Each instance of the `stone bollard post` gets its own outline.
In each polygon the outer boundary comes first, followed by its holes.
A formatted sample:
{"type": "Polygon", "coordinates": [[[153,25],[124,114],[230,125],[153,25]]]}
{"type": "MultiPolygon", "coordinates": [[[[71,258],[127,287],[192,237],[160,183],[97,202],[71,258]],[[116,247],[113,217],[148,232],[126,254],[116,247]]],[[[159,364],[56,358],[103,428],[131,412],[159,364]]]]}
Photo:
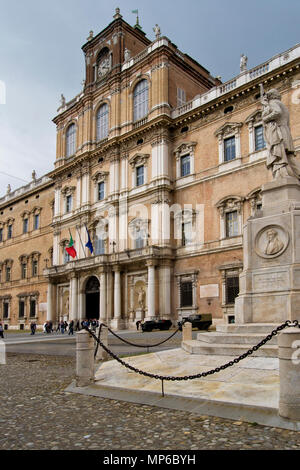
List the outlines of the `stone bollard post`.
{"type": "Polygon", "coordinates": [[[80,330],[76,335],[76,386],[81,387],[88,386],[94,382],[94,341],[92,336],[85,330],[80,330]]]}
{"type": "Polygon", "coordinates": [[[296,421],[300,421],[300,328],[289,327],[282,332],[278,337],[279,355],[280,394],[279,403],[279,415],[283,417],[296,421]]]}
{"type": "Polygon", "coordinates": [[[2,340],[0,340],[0,364],[6,364],[6,346],[4,341],[2,340]]]}
{"type": "MultiPolygon", "coordinates": [[[[98,348],[95,360],[96,360],[97,363],[101,361],[107,361],[109,356],[107,352],[99,345],[98,348]]],[[[103,326],[102,325],[100,337],[100,341],[107,347],[108,347],[108,328],[103,326]]],[[[97,338],[99,333],[99,328],[97,328],[96,334],[97,338]]]]}
{"type": "Polygon", "coordinates": [[[192,340],[192,323],[188,321],[184,323],[182,329],[182,341],[187,341],[192,340]]]}

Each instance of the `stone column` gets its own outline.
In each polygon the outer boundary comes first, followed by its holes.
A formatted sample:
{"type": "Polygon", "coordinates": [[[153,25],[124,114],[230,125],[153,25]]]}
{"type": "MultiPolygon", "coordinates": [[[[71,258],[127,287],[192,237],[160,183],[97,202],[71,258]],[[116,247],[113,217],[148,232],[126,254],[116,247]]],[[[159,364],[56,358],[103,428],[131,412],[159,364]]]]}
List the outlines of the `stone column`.
{"type": "Polygon", "coordinates": [[[148,267],[148,296],[147,294],[148,308],[147,317],[145,318],[146,322],[147,320],[151,320],[155,318],[155,305],[156,301],[155,276],[155,267],[156,263],[154,260],[150,260],[146,263],[148,267]]]}
{"type": "Polygon", "coordinates": [[[78,297],[77,282],[78,282],[77,278],[75,274],[72,274],[70,285],[71,297],[71,309],[69,312],[69,321],[74,320],[78,318],[78,297]]]}
{"type": "Polygon", "coordinates": [[[53,321],[53,286],[50,281],[49,283],[48,281],[47,298],[47,321],[53,321]]]}
{"type": "Polygon", "coordinates": [[[159,312],[161,316],[165,319],[170,319],[171,315],[171,266],[169,261],[168,265],[164,260],[164,265],[159,267],[159,312]]]}
{"type": "Polygon", "coordinates": [[[121,282],[120,267],[118,266],[113,267],[114,273],[114,316],[111,322],[111,326],[116,329],[120,328],[123,326],[121,316],[121,282]]]}
{"type": "Polygon", "coordinates": [[[107,298],[106,293],[106,273],[103,269],[100,273],[100,321],[104,323],[107,319],[106,298],[107,298]]]}
{"type": "Polygon", "coordinates": [[[300,328],[291,327],[286,329],[278,336],[279,356],[280,393],[279,402],[279,415],[285,418],[296,421],[300,421],[300,328]]]}
{"type": "Polygon", "coordinates": [[[76,387],[84,387],[89,385],[94,382],[94,341],[92,336],[85,330],[82,330],[76,334],[76,387]]]}

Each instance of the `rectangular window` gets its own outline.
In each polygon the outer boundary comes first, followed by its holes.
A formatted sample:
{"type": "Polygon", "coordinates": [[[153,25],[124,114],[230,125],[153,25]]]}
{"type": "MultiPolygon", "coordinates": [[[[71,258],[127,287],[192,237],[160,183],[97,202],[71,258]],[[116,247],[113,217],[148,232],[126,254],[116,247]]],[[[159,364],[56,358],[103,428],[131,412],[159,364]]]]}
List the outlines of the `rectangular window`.
{"type": "Polygon", "coordinates": [[[225,141],[224,142],[224,161],[230,161],[236,158],[235,139],[235,137],[234,136],[223,140],[225,141]]]}
{"type": "Polygon", "coordinates": [[[190,155],[186,155],[181,157],[181,175],[182,177],[190,174],[190,155]]]}
{"type": "Polygon", "coordinates": [[[6,267],[6,282],[9,282],[11,279],[11,269],[10,267],[6,267]]]}
{"type": "Polygon", "coordinates": [[[95,254],[98,255],[105,254],[105,241],[104,239],[100,237],[96,237],[95,250],[95,254]]]}
{"type": "Polygon", "coordinates": [[[24,318],[25,310],[25,302],[22,300],[20,300],[19,303],[19,318],[24,318]]]}
{"type": "Polygon", "coordinates": [[[263,126],[262,125],[258,125],[260,126],[255,127],[255,151],[258,151],[265,148],[266,146],[264,138],[263,130],[263,126]]]}
{"type": "Polygon", "coordinates": [[[8,302],[4,302],[3,307],[3,317],[4,319],[8,319],[9,315],[9,304],[8,302]]]}
{"type": "Polygon", "coordinates": [[[193,295],[192,282],[182,282],[181,284],[181,288],[180,292],[181,296],[181,307],[192,307],[193,305],[193,295]]]}
{"type": "Polygon", "coordinates": [[[191,243],[192,229],[192,222],[185,222],[183,223],[182,224],[182,246],[186,246],[191,243]]]}
{"type": "Polygon", "coordinates": [[[36,311],[36,302],[33,298],[31,301],[30,299],[30,317],[35,317],[36,311]]]}
{"type": "Polygon", "coordinates": [[[182,88],[177,88],[177,105],[178,107],[183,106],[186,102],[186,95],[185,90],[181,89],[182,88]]]}
{"type": "Polygon", "coordinates": [[[139,186],[144,184],[144,167],[143,165],[136,168],[136,185],[139,186]]]}
{"type": "Polygon", "coordinates": [[[231,212],[227,212],[226,215],[226,237],[231,237],[239,235],[238,220],[238,215],[237,211],[233,211],[231,212]]]}
{"type": "Polygon", "coordinates": [[[10,239],[12,238],[12,225],[8,225],[8,227],[7,238],[10,239]]]}
{"type": "Polygon", "coordinates": [[[66,198],[66,213],[69,213],[71,211],[72,207],[72,196],[70,195],[69,194],[66,198]]]}
{"type": "Polygon", "coordinates": [[[21,266],[21,277],[22,279],[26,279],[27,275],[27,265],[26,263],[22,263],[21,266]]]}
{"type": "Polygon", "coordinates": [[[32,276],[34,277],[38,275],[38,261],[34,260],[32,263],[32,276]]]}
{"type": "Polygon", "coordinates": [[[39,214],[35,214],[37,215],[34,215],[34,230],[37,230],[39,227],[39,214]]]}
{"type": "Polygon", "coordinates": [[[28,219],[24,219],[23,222],[23,232],[25,235],[28,231],[28,219]]]}
{"type": "Polygon", "coordinates": [[[3,240],[3,228],[0,228],[0,242],[4,241],[3,240]]]}
{"type": "Polygon", "coordinates": [[[98,199],[99,201],[104,199],[105,195],[104,197],[104,182],[100,182],[99,184],[98,182],[98,199]]]}
{"type": "Polygon", "coordinates": [[[144,237],[142,232],[140,231],[139,231],[135,240],[135,247],[136,249],[143,248],[144,246],[144,237]]]}
{"type": "Polygon", "coordinates": [[[226,303],[228,304],[232,304],[235,302],[235,298],[238,296],[239,292],[239,279],[238,275],[233,277],[227,277],[226,280],[226,303]]]}

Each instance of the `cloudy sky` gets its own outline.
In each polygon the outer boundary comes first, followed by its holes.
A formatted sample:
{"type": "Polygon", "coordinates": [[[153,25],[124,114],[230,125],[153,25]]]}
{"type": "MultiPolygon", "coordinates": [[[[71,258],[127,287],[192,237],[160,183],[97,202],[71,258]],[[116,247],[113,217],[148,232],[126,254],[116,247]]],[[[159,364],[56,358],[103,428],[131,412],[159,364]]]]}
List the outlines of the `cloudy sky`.
{"type": "Polygon", "coordinates": [[[133,25],[135,21],[134,8],[139,10],[140,23],[148,38],[154,40],[153,26],[158,23],[163,34],[170,38],[180,49],[194,58],[210,71],[213,76],[221,75],[224,82],[239,73],[240,53],[248,55],[248,68],[254,67],[280,52],[284,51],[300,42],[299,22],[300,14],[300,0],[252,0],[248,2],[240,0],[216,0],[209,2],[205,0],[118,0],[114,3],[106,0],[46,0],[0,0],[0,84],[4,82],[6,87],[6,104],[0,104],[0,197],[4,195],[8,184],[14,189],[30,181],[32,170],[36,170],[38,177],[52,170],[55,157],[55,126],[52,121],[58,107],[61,92],[69,100],[80,91],[80,85],[84,77],[84,60],[81,47],[85,42],[90,30],[97,34],[111,22],[116,7],[120,7],[124,20],[133,25]]]}

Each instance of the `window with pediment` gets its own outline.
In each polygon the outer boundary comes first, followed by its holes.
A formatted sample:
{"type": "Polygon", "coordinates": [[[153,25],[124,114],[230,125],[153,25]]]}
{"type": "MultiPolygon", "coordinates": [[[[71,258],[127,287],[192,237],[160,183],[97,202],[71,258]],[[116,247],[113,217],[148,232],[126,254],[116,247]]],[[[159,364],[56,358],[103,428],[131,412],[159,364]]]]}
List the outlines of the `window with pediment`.
{"type": "Polygon", "coordinates": [[[257,188],[249,193],[246,198],[247,201],[249,201],[251,210],[251,216],[254,216],[256,212],[262,210],[262,201],[261,188],[257,188]]]}
{"type": "Polygon", "coordinates": [[[215,135],[218,139],[219,147],[219,164],[227,163],[233,160],[241,159],[240,134],[242,123],[226,123],[218,129],[215,133],[215,135]]]}
{"type": "Polygon", "coordinates": [[[219,211],[220,217],[220,225],[221,239],[232,238],[241,235],[242,231],[242,218],[243,198],[236,196],[228,196],[220,201],[217,205],[219,211]]]}
{"type": "Polygon", "coordinates": [[[76,188],[73,186],[66,186],[68,187],[64,187],[61,192],[63,196],[64,204],[64,213],[67,214],[73,211],[73,196],[76,188]]]}
{"type": "Polygon", "coordinates": [[[132,171],[132,186],[133,188],[141,186],[148,183],[148,163],[149,155],[147,154],[137,154],[129,160],[129,164],[131,165],[132,171]]]}
{"type": "Polygon", "coordinates": [[[107,182],[109,173],[107,172],[98,172],[92,177],[94,184],[94,198],[95,202],[104,200],[107,196],[107,182]]]}
{"type": "Polygon", "coordinates": [[[184,142],[177,147],[174,153],[176,160],[176,177],[177,179],[185,177],[194,174],[194,157],[196,142],[184,142]]]}
{"type": "Polygon", "coordinates": [[[189,209],[180,210],[174,215],[175,227],[175,231],[174,236],[177,241],[177,247],[186,247],[194,245],[196,238],[196,219],[197,211],[189,209]]]}
{"type": "Polygon", "coordinates": [[[262,114],[261,110],[257,110],[249,116],[245,121],[248,125],[249,135],[249,153],[251,154],[255,152],[258,152],[266,148],[266,144],[264,138],[264,134],[262,120],[262,114]]]}

